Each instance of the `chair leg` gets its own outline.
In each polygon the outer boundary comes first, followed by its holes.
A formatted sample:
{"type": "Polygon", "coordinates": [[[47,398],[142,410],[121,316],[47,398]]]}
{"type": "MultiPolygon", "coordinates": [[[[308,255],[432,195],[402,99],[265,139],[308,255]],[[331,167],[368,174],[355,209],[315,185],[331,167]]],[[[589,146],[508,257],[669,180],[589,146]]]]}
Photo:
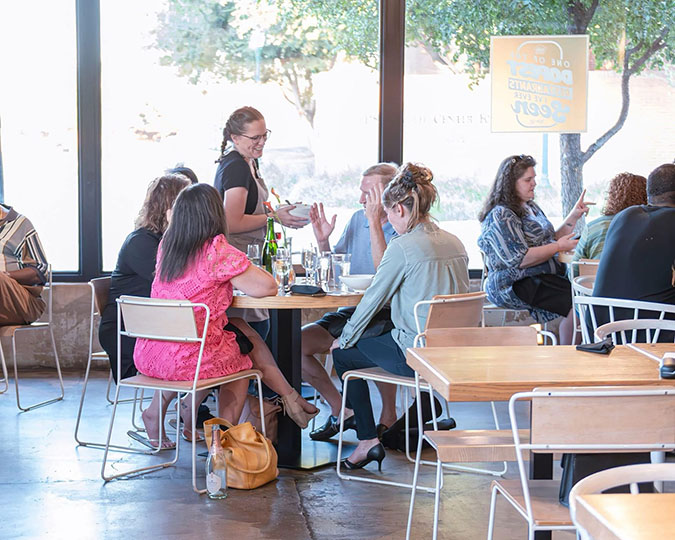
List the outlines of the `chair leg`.
{"type": "Polygon", "coordinates": [[[7,368],[4,355],[1,344],[0,346],[0,362],[2,366],[4,388],[0,393],[1,394],[7,392],[9,387],[8,382],[8,375],[7,368]]]}
{"type": "Polygon", "coordinates": [[[21,407],[19,388],[19,382],[16,349],[16,334],[21,331],[21,329],[17,329],[12,337],[12,349],[15,380],[15,387],[17,402],[17,406],[21,411],[25,412],[63,399],[64,395],[64,389],[62,376],[52,326],[49,324],[49,328],[54,359],[60,386],[60,394],[58,397],[47,400],[25,407],[21,407]]]}
{"type": "Polygon", "coordinates": [[[110,371],[109,374],[106,390],[106,398],[108,402],[108,403],[112,405],[114,403],[110,396],[110,391],[112,383],[113,378],[112,371],[110,371]]]}
{"type": "Polygon", "coordinates": [[[410,540],[410,536],[412,524],[417,487],[420,464],[420,460],[422,447],[422,433],[418,431],[418,442],[414,468],[410,502],[409,509],[406,533],[406,540],[410,540]]]}
{"type": "Polygon", "coordinates": [[[439,458],[437,461],[436,477],[436,481],[434,499],[434,506],[433,529],[433,534],[432,536],[433,540],[437,540],[439,514],[440,498],[441,484],[443,475],[442,472],[443,467],[439,458]]]}
{"type": "Polygon", "coordinates": [[[488,527],[487,540],[492,540],[493,536],[494,525],[494,521],[496,508],[497,488],[493,487],[491,491],[491,500],[489,514],[489,520],[488,527]]]}
{"type": "Polygon", "coordinates": [[[82,441],[78,438],[78,434],[79,428],[87,386],[90,372],[92,357],[90,349],[88,358],[88,362],[86,368],[83,382],[83,386],[76,420],[76,424],[75,428],[74,437],[78,445],[86,446],[90,444],[89,443],[82,441]]]}
{"type": "Polygon", "coordinates": [[[263,400],[263,395],[262,382],[260,377],[256,372],[255,377],[257,383],[259,403],[259,407],[261,420],[261,425],[262,433],[266,438],[266,428],[264,411],[263,400]]]}
{"type": "MultiPolygon", "coordinates": [[[[120,386],[117,385],[116,390],[107,437],[104,449],[104,455],[101,470],[101,476],[104,481],[107,482],[117,478],[143,474],[166,468],[175,464],[179,458],[179,448],[180,446],[178,436],[179,424],[177,424],[176,431],[176,442],[174,459],[170,461],[118,473],[110,476],[106,476],[106,467],[109,450],[110,448],[121,449],[128,452],[150,455],[158,453],[161,449],[161,442],[158,446],[157,450],[147,452],[111,445],[110,442],[119,398],[120,386]]],[[[164,419],[162,418],[160,422],[159,441],[162,441],[164,419]]],[[[162,398],[160,393],[160,411],[162,398]]],[[[195,439],[193,436],[193,445],[195,439]]]]}

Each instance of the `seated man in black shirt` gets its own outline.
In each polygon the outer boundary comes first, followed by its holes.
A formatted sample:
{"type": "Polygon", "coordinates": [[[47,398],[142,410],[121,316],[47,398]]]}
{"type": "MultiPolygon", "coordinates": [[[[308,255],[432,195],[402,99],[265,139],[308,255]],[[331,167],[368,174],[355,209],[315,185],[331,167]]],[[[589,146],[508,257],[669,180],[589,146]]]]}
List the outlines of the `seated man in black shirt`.
{"type": "MultiPolygon", "coordinates": [[[[675,304],[675,164],[664,164],[655,169],[648,177],[647,186],[648,205],[632,206],[619,213],[612,222],[607,234],[594,287],[593,295],[599,297],[620,298],[659,303],[675,304]]],[[[673,332],[662,332],[659,341],[673,341],[673,332]]],[[[597,311],[599,325],[604,315],[597,311]]],[[[632,310],[623,317],[616,318],[632,318],[632,310]]],[[[609,319],[605,315],[604,322],[609,319]]]]}

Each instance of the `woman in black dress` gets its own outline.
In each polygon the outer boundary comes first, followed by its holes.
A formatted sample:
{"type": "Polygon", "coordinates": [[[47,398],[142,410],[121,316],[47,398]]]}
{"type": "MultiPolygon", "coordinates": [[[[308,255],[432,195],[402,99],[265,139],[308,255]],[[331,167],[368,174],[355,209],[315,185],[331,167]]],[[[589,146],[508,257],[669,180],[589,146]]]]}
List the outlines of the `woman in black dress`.
{"type": "Polygon", "coordinates": [[[123,295],[150,297],[152,282],[154,278],[157,251],[160,240],[168,225],[167,212],[172,206],[180,191],[191,183],[187,176],[180,174],[167,174],[152,181],[148,189],[145,200],[135,223],[135,230],[127,236],[119,253],[116,267],[111,276],[111,285],[108,302],[101,315],[99,330],[99,341],[109,357],[111,368],[115,381],[137,374],[133,358],[135,339],[123,336],[121,343],[122,352],[121,363],[121,373],[117,374],[117,314],[116,299],[123,295]]]}

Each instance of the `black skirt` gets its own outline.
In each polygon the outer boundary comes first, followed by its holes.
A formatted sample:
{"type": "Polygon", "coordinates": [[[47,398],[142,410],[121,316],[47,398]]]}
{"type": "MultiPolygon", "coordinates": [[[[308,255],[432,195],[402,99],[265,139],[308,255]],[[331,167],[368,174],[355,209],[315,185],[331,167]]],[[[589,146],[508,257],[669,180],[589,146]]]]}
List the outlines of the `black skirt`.
{"type": "Polygon", "coordinates": [[[540,275],[524,278],[513,283],[513,291],[522,301],[531,306],[549,311],[563,316],[567,316],[572,308],[571,285],[568,279],[562,276],[553,274],[540,274],[540,275]]]}

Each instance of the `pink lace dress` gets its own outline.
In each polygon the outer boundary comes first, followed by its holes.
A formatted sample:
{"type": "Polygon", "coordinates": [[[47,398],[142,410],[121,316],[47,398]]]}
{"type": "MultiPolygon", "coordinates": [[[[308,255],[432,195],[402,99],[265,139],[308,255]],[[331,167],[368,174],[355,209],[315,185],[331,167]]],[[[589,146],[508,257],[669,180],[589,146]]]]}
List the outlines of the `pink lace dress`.
{"type": "MultiPolygon", "coordinates": [[[[232,302],[233,288],[230,280],[245,271],[250,264],[245,254],[230,245],[222,234],[207,242],[195,261],[181,277],[169,283],[161,281],[157,275],[153,281],[151,294],[152,298],[182,299],[205,304],[210,307],[210,319],[199,376],[202,379],[224,376],[246,369],[250,369],[252,365],[248,356],[241,353],[234,333],[223,330],[228,321],[226,311],[232,302]]],[[[137,339],[134,352],[134,362],[139,372],[148,376],[169,380],[193,380],[200,344],[157,341],[137,339]]],[[[203,330],[205,314],[203,309],[195,309],[195,316],[199,335],[203,330]]],[[[157,259],[157,268],[162,256],[162,247],[160,243],[157,259]]]]}

